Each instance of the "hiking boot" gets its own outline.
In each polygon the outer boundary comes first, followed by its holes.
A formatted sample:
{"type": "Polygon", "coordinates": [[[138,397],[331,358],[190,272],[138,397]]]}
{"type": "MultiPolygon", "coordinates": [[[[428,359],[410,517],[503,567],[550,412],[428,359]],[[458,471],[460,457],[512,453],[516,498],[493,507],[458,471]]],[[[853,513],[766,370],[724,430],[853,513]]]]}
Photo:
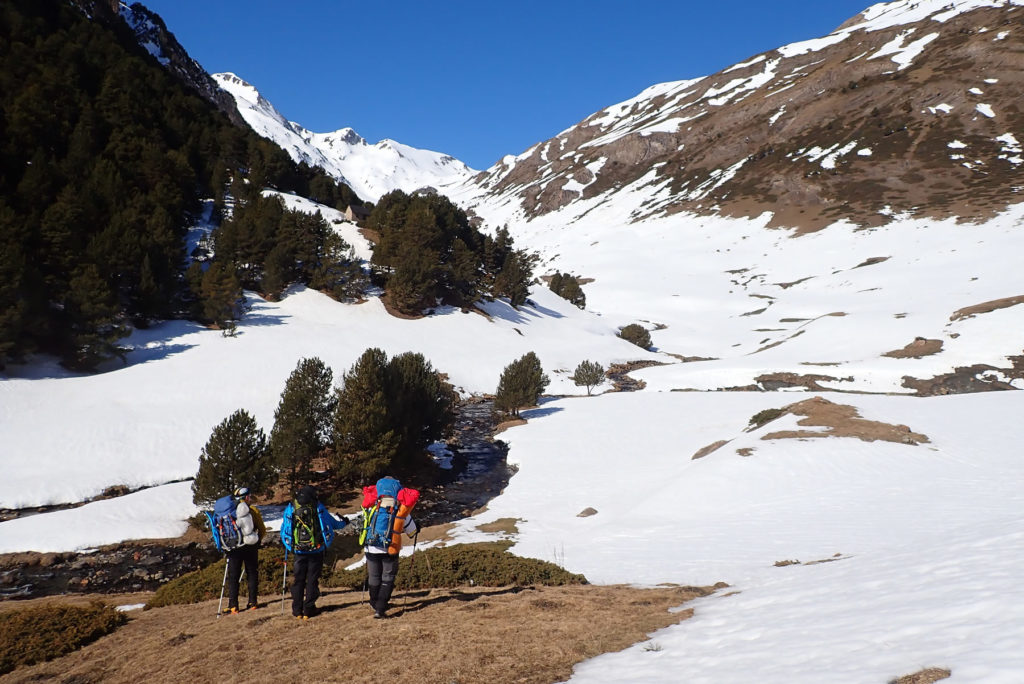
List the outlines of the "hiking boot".
{"type": "Polygon", "coordinates": [[[302,615],[294,615],[295,619],[300,621],[309,619],[307,618],[309,617],[302,615]]]}
{"type": "Polygon", "coordinates": [[[237,607],[233,607],[229,609],[228,613],[231,614],[237,614],[239,611],[237,607]]]}
{"type": "Polygon", "coordinates": [[[258,609],[259,606],[256,604],[250,604],[246,606],[246,610],[249,611],[258,609]]]}
{"type": "Polygon", "coordinates": [[[385,613],[380,611],[376,611],[374,614],[373,618],[376,619],[384,619],[387,617],[385,613]]]}

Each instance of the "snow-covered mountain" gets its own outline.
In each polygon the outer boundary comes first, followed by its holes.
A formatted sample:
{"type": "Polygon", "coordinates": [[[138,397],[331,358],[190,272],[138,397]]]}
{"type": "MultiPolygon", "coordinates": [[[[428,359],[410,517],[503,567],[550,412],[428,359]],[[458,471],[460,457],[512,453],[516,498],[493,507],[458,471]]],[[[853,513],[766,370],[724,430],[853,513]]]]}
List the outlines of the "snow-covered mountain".
{"type": "Polygon", "coordinates": [[[371,145],[349,127],[328,133],[314,133],[287,119],[250,84],[230,72],[212,75],[223,89],[234,97],[239,113],[254,131],[278,144],[296,161],[319,167],[337,179],[346,183],[363,199],[376,202],[380,196],[397,189],[409,192],[422,188],[453,184],[476,173],[462,162],[446,154],[415,148],[387,139],[371,145]]]}
{"type": "Polygon", "coordinates": [[[625,221],[680,213],[754,217],[769,211],[772,224],[814,230],[843,219],[864,226],[884,224],[894,212],[937,217],[986,218],[1020,199],[1024,118],[1019,99],[1024,86],[1023,0],[901,0],[873,5],[827,36],[783,46],[702,78],[654,85],[631,99],[606,108],[518,155],[510,155],[451,194],[496,224],[526,221],[560,210],[563,222],[604,205],[634,204],[625,221]]]}

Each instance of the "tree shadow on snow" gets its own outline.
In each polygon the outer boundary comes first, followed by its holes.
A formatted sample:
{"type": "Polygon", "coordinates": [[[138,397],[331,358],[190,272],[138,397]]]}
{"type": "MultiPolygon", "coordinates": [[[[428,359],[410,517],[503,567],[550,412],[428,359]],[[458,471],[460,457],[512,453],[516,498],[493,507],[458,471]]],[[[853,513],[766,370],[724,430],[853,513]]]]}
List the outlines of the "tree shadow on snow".
{"type": "Polygon", "coordinates": [[[518,309],[512,307],[507,300],[501,299],[478,306],[488,315],[513,323],[527,323],[532,318],[548,317],[557,319],[564,318],[562,314],[552,309],[537,304],[531,299],[518,309]]]}
{"type": "Polygon", "coordinates": [[[565,410],[562,407],[549,405],[555,401],[555,398],[542,398],[539,407],[520,411],[520,416],[528,421],[533,419],[546,417],[565,410]]]}

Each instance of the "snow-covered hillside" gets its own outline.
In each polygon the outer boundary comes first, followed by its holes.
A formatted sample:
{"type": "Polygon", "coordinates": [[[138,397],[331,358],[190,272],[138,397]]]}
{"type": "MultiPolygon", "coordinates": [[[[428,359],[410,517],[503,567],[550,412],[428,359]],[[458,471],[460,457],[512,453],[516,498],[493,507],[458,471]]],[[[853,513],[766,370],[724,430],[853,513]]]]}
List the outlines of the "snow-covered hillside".
{"type": "Polygon", "coordinates": [[[371,145],[349,127],[328,133],[314,133],[287,119],[250,84],[230,72],[212,75],[223,89],[234,97],[239,112],[252,129],[260,135],[274,141],[296,161],[319,167],[337,179],[347,184],[364,200],[376,202],[381,196],[395,189],[411,192],[417,189],[455,183],[476,173],[462,162],[446,154],[418,149],[387,139],[371,145]]]}
{"type": "MultiPolygon", "coordinates": [[[[544,213],[526,213],[519,190],[544,184],[549,169],[508,162],[519,169],[489,195],[462,183],[450,193],[495,226],[507,223],[518,245],[541,253],[540,273],[567,272],[583,277],[588,310],[582,312],[535,283],[530,304],[516,311],[500,300],[472,313],[443,309],[416,321],[389,317],[378,299],[343,305],[309,290],[293,290],[277,304],[249,295],[253,306],[234,340],[185,322],[167,323],[134,333],[127,361],[90,376],[72,375],[41,359],[0,373],[0,509],[81,501],[115,485],[153,487],[122,497],[0,523],[0,551],[80,549],[133,537],[176,534],[193,511],[188,481],[212,426],[243,407],[268,431],[280,391],[299,358],[318,356],[340,376],[367,347],[421,352],[466,395],[493,392],[503,366],[532,349],[552,380],[549,398],[503,435],[518,470],[503,493],[453,531],[456,542],[506,536],[517,554],[554,561],[599,583],[731,585],[690,605],[695,616],[625,651],[582,663],[571,680],[579,683],[854,684],[881,683],[931,667],[950,670],[949,682],[1018,684],[1024,680],[1024,591],[1018,578],[1024,557],[1023,491],[1024,285],[1014,256],[1024,252],[1024,205],[1008,192],[1000,209],[968,221],[889,211],[867,228],[839,216],[811,234],[771,227],[771,211],[744,218],[686,208],[653,214],[680,187],[657,179],[657,168],[636,161],[636,178],[592,195],[582,192],[544,213]],[[640,392],[587,395],[567,377],[585,358],[605,364],[634,360],[662,363],[632,374],[647,384],[640,392]],[[650,329],[655,349],[646,352],[615,337],[619,327],[636,322],[650,329]]],[[[986,28],[978,51],[1020,37],[1020,0],[902,1],[875,5],[829,38],[808,42],[806,55],[872,31],[915,26],[884,58],[894,72],[929,26],[1001,10],[1011,23],[986,28]]],[[[564,154],[579,184],[585,181],[582,138],[563,135],[529,155],[564,154]]],[[[365,257],[368,245],[333,209],[320,210],[365,257]]],[[[996,115],[1001,134],[1024,141],[1020,119],[996,115]]],[[[986,159],[1017,181],[1016,151],[986,159]]],[[[964,125],[989,126],[988,116],[972,106],[964,125]]],[[[740,82],[721,96],[752,97],[740,82]]],[[[937,53],[922,50],[912,60],[921,65],[937,53]]],[[[806,162],[817,167],[840,147],[806,162]]],[[[767,71],[760,59],[738,69],[767,71]]],[[[704,117],[721,111],[708,99],[704,117]]],[[[289,205],[317,209],[296,197],[289,205]]]]}

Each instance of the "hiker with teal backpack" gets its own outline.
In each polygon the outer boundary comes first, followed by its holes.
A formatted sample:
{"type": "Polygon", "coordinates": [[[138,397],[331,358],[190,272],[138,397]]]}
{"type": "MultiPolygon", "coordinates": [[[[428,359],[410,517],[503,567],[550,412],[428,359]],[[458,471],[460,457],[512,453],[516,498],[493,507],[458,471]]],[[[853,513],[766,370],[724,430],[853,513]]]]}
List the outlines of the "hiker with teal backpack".
{"type": "Polygon", "coordinates": [[[335,531],[343,529],[347,524],[347,520],[335,518],[317,498],[317,493],[314,487],[307,485],[298,490],[294,501],[289,503],[284,510],[280,534],[286,551],[295,555],[292,590],[292,615],[299,619],[307,619],[320,613],[315,602],[320,597],[319,580],[323,566],[325,553],[332,543],[335,531]]]}
{"type": "Polygon", "coordinates": [[[363,487],[363,527],[358,541],[363,548],[367,571],[367,582],[370,604],[374,611],[374,618],[385,618],[397,576],[402,533],[407,533],[411,539],[418,534],[418,528],[410,513],[420,497],[416,489],[403,488],[399,481],[391,477],[384,477],[377,481],[376,485],[363,487]]]}

